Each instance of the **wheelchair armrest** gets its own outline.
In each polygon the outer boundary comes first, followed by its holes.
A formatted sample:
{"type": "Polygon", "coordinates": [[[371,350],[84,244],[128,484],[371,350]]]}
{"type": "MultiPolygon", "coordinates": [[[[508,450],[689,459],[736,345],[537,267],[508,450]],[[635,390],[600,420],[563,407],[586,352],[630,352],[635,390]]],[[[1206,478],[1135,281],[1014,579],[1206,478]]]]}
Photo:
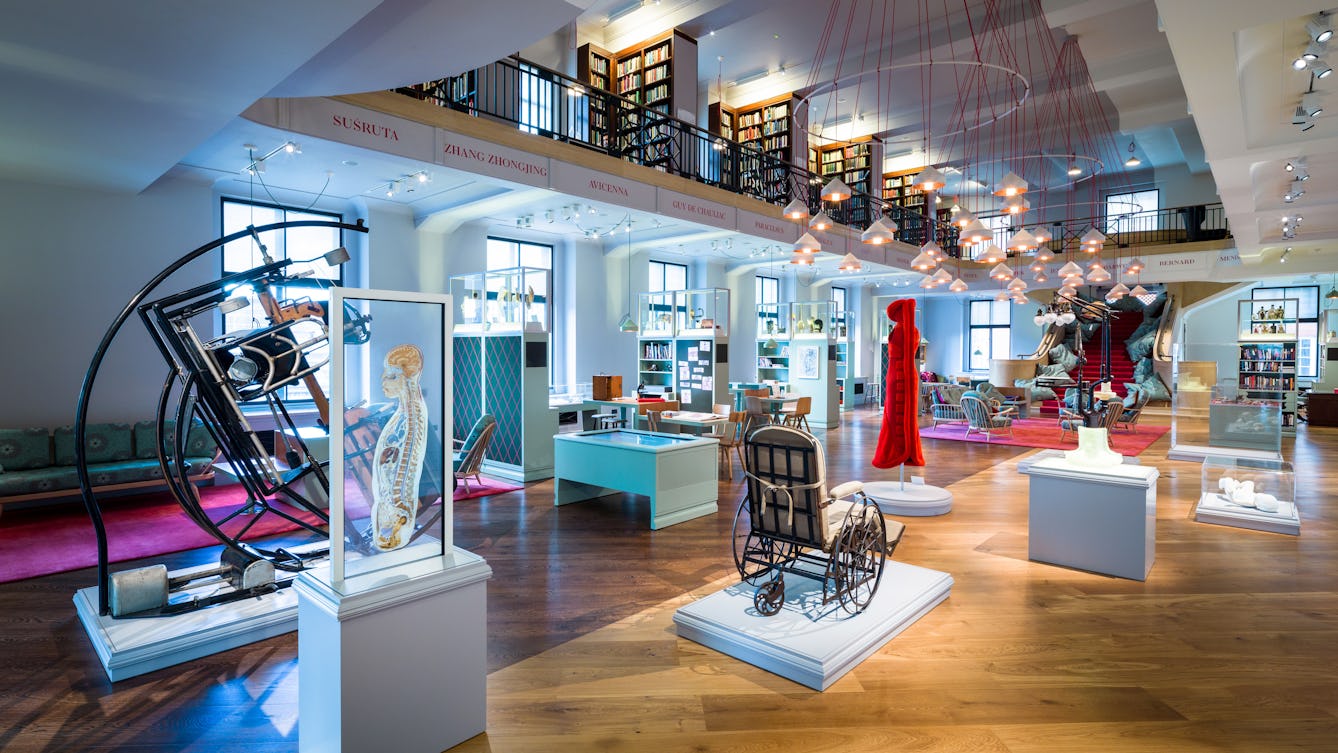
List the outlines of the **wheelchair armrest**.
{"type": "Polygon", "coordinates": [[[842,499],[862,492],[864,482],[855,480],[843,483],[829,490],[828,495],[829,499],[842,499]]]}

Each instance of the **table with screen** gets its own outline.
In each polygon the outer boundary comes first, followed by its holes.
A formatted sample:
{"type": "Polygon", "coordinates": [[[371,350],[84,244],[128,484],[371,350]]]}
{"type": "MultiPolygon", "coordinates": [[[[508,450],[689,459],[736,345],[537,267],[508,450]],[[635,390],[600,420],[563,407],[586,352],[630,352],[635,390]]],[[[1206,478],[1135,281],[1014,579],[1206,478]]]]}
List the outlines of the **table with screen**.
{"type": "Polygon", "coordinates": [[[564,505],[622,492],[644,495],[650,499],[650,528],[657,529],[717,512],[717,442],[712,439],[625,429],[613,429],[555,435],[555,505],[564,505]]]}

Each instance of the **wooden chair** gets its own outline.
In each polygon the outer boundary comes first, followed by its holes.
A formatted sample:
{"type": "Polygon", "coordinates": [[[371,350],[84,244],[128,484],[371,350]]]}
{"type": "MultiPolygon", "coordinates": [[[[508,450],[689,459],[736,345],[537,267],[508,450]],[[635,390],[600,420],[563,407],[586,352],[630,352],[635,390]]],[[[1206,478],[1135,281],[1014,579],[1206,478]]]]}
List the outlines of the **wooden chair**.
{"type": "Polygon", "coordinates": [[[712,411],[714,415],[727,416],[733,412],[733,408],[728,404],[713,404],[712,411]]]}
{"type": "Polygon", "coordinates": [[[1011,410],[996,411],[993,406],[984,399],[975,395],[967,393],[961,396],[961,407],[967,419],[967,437],[973,432],[979,432],[985,434],[988,443],[995,434],[1012,436],[1012,417],[1011,410]]]}
{"type": "Polygon", "coordinates": [[[660,414],[666,411],[674,412],[680,410],[680,403],[676,400],[651,403],[644,403],[639,406],[639,412],[645,416],[648,430],[654,432],[669,431],[677,433],[679,427],[662,425],[660,421],[660,414]]]}
{"type": "Polygon", "coordinates": [[[761,396],[745,394],[744,401],[746,418],[743,427],[745,437],[754,430],[772,423],[771,416],[764,407],[761,396]]]}
{"type": "Polygon", "coordinates": [[[455,479],[463,484],[466,492],[469,492],[469,478],[473,478],[475,482],[481,484],[480,473],[484,455],[497,426],[495,418],[490,414],[483,414],[475,423],[464,440],[452,440],[458,451],[453,454],[453,474],[455,479]]]}
{"type": "Polygon", "coordinates": [[[719,444],[719,468],[722,473],[728,468],[728,478],[733,480],[733,458],[737,454],[741,467],[743,466],[742,439],[742,427],[747,415],[744,411],[731,411],[729,420],[714,427],[711,432],[703,435],[704,437],[716,439],[719,444]]]}
{"type": "Polygon", "coordinates": [[[811,411],[811,396],[804,396],[799,398],[792,409],[782,409],[780,413],[782,425],[789,426],[796,428],[801,428],[805,431],[810,431],[806,417],[811,411]]]}
{"type": "Polygon", "coordinates": [[[1114,425],[1117,427],[1122,426],[1130,432],[1136,432],[1136,425],[1142,411],[1149,401],[1149,393],[1145,390],[1138,390],[1137,399],[1132,407],[1125,408],[1121,405],[1122,409],[1119,418],[1114,425]]]}

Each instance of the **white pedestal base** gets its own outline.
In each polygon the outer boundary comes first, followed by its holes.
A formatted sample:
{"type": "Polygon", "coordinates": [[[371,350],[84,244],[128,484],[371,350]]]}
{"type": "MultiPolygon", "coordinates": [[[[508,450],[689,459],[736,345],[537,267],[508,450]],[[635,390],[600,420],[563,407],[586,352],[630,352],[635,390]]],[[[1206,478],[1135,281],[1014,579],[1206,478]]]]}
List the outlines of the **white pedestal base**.
{"type": "Polygon", "coordinates": [[[486,582],[492,572],[482,558],[456,547],[452,564],[444,568],[437,559],[406,564],[363,576],[376,582],[347,595],[331,585],[328,568],[302,573],[294,586],[299,602],[299,750],[305,753],[377,753],[392,749],[400,753],[438,753],[484,731],[486,723],[486,582]]]}
{"type": "Polygon", "coordinates": [[[1195,509],[1195,521],[1291,535],[1299,535],[1300,529],[1299,513],[1294,503],[1280,500],[1277,511],[1271,513],[1252,508],[1235,505],[1218,494],[1209,492],[1202,495],[1195,509]]]}
{"type": "Polygon", "coordinates": [[[1059,457],[1032,463],[1023,473],[1029,476],[1029,559],[1142,581],[1146,579],[1155,559],[1156,509],[1156,487],[1159,471],[1154,467],[1121,464],[1099,467],[1076,466],[1059,457]]]}
{"type": "Polygon", "coordinates": [[[822,691],[948,597],[953,580],[949,574],[888,560],[878,592],[866,610],[853,618],[836,603],[821,605],[821,581],[786,574],[786,601],[779,614],[769,617],[758,614],[753,605],[755,588],[740,582],[677,610],[674,619],[678,635],[814,689],[822,691]]]}
{"type": "Polygon", "coordinates": [[[115,618],[98,614],[98,588],[94,586],[77,591],[74,598],[77,613],[110,680],[114,682],[293,631],[297,626],[297,597],[290,588],[259,597],[213,606],[171,617],[115,618]]]}
{"type": "Polygon", "coordinates": [[[898,481],[864,483],[864,493],[877,504],[882,513],[891,515],[912,516],[936,516],[951,512],[953,496],[951,492],[943,488],[930,485],[905,483],[898,481]]]}
{"type": "Polygon", "coordinates": [[[1282,461],[1282,456],[1280,452],[1238,448],[1218,447],[1199,445],[1176,444],[1172,446],[1167,455],[1168,459],[1195,462],[1200,462],[1208,458],[1237,458],[1255,460],[1261,460],[1282,461]]]}

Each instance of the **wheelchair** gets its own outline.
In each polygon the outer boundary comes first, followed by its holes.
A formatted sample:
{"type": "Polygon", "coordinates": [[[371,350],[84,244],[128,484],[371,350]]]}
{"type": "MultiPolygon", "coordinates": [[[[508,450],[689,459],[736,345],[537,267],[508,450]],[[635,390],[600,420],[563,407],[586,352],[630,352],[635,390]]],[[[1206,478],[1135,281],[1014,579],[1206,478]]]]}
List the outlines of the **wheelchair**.
{"type": "Polygon", "coordinates": [[[875,503],[863,494],[863,482],[850,481],[828,490],[824,450],[815,436],[790,427],[766,426],[749,433],[744,444],[747,490],[735,516],[733,531],[733,556],[742,581],[757,588],[753,604],[760,614],[767,616],[778,614],[785,600],[785,574],[820,580],[823,606],[835,601],[852,617],[866,609],[877,591],[886,562],[904,533],[904,524],[886,520],[875,503]]]}

